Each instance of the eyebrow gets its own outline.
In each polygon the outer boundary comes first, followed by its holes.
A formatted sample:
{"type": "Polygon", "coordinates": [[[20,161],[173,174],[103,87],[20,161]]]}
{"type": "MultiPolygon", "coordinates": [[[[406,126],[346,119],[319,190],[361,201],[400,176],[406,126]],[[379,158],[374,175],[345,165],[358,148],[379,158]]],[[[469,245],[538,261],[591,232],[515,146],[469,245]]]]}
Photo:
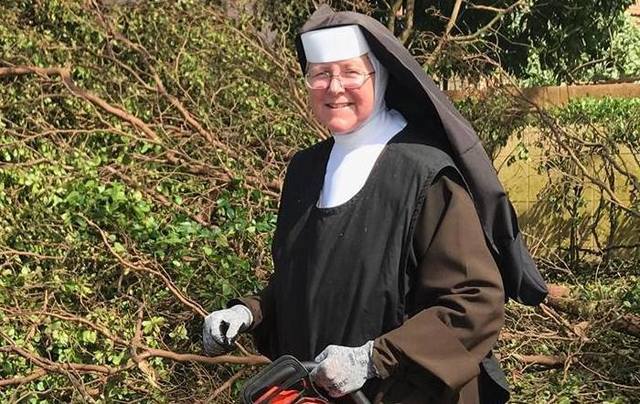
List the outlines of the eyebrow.
{"type": "MultiPolygon", "coordinates": [[[[348,62],[344,62],[344,64],[339,66],[341,69],[358,68],[356,69],[364,68],[366,71],[366,66],[360,66],[356,63],[350,61],[348,62]]],[[[310,64],[307,69],[307,71],[309,71],[313,69],[316,70],[321,70],[327,68],[330,63],[321,63],[317,64],[310,64]]]]}

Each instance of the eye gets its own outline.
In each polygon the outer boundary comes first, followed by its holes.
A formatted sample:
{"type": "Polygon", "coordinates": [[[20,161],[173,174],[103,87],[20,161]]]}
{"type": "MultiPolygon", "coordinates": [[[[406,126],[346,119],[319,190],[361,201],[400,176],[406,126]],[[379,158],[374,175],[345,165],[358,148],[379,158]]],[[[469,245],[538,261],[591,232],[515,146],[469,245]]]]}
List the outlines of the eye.
{"type": "Polygon", "coordinates": [[[347,71],[342,73],[341,75],[346,78],[359,78],[363,73],[359,71],[355,70],[347,70],[347,71]]]}
{"type": "Polygon", "coordinates": [[[310,72],[309,75],[312,78],[321,78],[328,77],[330,74],[328,72],[324,71],[318,71],[316,72],[310,72]]]}

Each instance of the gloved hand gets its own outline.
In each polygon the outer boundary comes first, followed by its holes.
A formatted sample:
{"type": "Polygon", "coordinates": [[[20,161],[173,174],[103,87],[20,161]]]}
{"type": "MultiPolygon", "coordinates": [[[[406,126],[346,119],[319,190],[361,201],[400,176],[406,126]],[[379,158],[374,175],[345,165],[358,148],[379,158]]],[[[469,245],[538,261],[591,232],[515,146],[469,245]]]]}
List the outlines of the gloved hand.
{"type": "Polygon", "coordinates": [[[205,352],[214,356],[223,354],[232,350],[234,341],[239,332],[246,330],[253,323],[253,317],[251,311],[244,305],[238,304],[230,308],[212,312],[205,318],[203,328],[203,343],[205,352]]]}
{"type": "Polygon", "coordinates": [[[377,376],[372,357],[374,343],[372,340],[359,347],[350,347],[330,345],[323,350],[314,360],[320,364],[311,372],[311,379],[319,386],[326,390],[330,396],[336,398],[357,390],[361,388],[367,380],[377,376]]]}

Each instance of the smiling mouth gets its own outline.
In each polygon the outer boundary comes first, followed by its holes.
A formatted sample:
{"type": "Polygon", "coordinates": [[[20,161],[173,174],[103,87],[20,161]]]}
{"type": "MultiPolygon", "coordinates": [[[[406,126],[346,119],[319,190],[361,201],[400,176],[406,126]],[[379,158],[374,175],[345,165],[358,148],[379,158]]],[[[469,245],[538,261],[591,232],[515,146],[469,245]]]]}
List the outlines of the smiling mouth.
{"type": "Polygon", "coordinates": [[[347,107],[351,105],[353,103],[329,103],[324,105],[332,109],[338,109],[347,107]]]}

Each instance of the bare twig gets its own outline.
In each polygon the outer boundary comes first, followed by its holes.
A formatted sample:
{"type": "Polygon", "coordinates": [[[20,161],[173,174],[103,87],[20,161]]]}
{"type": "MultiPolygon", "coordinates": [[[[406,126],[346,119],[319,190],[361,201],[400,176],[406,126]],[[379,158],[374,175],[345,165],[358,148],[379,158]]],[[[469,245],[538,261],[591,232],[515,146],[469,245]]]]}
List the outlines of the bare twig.
{"type": "Polygon", "coordinates": [[[162,273],[156,270],[142,266],[136,265],[126,260],[115,251],[111,245],[106,234],[99,226],[82,214],[79,214],[86,222],[98,231],[102,238],[105,245],[110,252],[121,264],[130,269],[140,272],[147,272],[161,279],[170,291],[175,295],[178,300],[198,314],[203,317],[206,317],[208,313],[196,302],[184,295],[177,287],[169,277],[162,273]]]}
{"type": "Polygon", "coordinates": [[[235,382],[242,377],[243,377],[247,370],[243,369],[236,373],[227,380],[220,386],[215,390],[207,400],[206,403],[211,403],[215,402],[215,400],[220,394],[226,390],[230,389],[235,382]]]}

